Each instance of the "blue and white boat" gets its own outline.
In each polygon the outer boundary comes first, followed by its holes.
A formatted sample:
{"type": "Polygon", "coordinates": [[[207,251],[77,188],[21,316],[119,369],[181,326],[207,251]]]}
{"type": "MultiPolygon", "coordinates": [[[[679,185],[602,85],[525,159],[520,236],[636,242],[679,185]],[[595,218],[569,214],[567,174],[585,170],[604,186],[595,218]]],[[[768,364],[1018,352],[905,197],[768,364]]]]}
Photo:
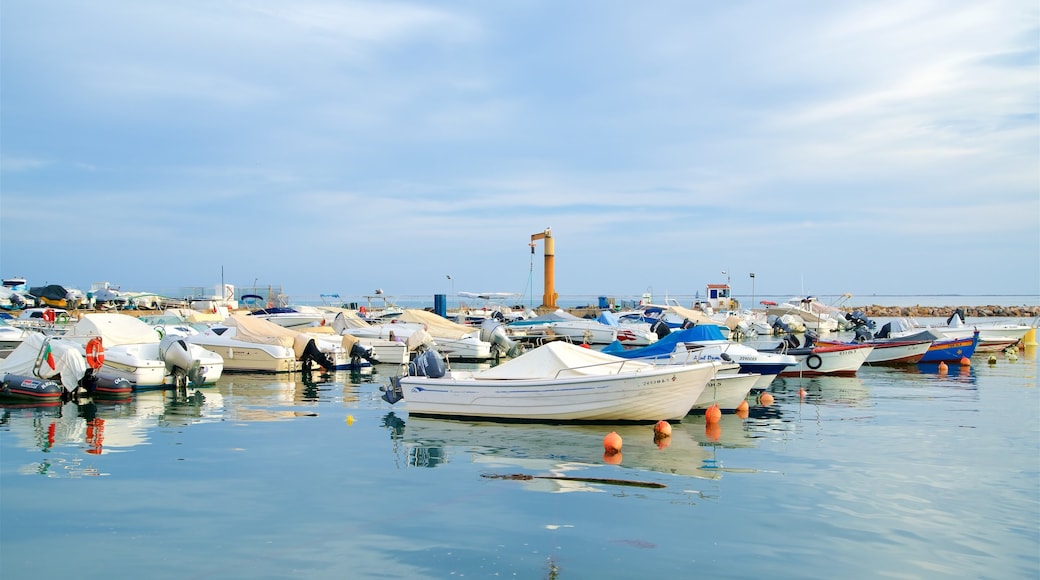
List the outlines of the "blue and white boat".
{"type": "Polygon", "coordinates": [[[657,340],[654,344],[636,349],[626,349],[619,341],[604,347],[603,352],[624,358],[647,358],[656,360],[669,359],[674,363],[697,360],[721,362],[732,362],[738,364],[740,373],[760,375],[752,387],[753,390],[765,390],[775,377],[785,370],[798,364],[797,358],[787,354],[762,352],[742,344],[726,340],[716,324],[706,324],[672,332],[657,340]]]}

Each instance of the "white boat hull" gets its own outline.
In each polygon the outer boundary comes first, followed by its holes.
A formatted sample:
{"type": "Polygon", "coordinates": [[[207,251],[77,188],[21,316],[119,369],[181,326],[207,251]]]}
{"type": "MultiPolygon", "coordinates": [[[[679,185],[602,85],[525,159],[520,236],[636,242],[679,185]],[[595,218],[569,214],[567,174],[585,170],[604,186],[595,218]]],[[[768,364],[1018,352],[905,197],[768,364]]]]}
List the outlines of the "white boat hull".
{"type": "Polygon", "coordinates": [[[562,376],[550,379],[474,379],[472,372],[452,371],[442,378],[415,377],[407,376],[399,379],[408,412],[420,415],[547,421],[638,421],[681,420],[690,410],[715,372],[716,365],[709,363],[681,366],[662,365],[632,373],[623,373],[623,365],[632,361],[622,361],[616,365],[621,372],[609,375],[587,376],[562,376]]]}
{"type": "Polygon", "coordinates": [[[796,351],[792,353],[800,363],[781,372],[779,376],[814,376],[827,375],[850,376],[855,375],[874,349],[871,345],[849,345],[847,346],[824,346],[814,347],[811,352],[801,353],[796,351]]]}
{"type": "Polygon", "coordinates": [[[704,410],[716,403],[721,411],[734,411],[739,404],[745,400],[761,376],[756,374],[736,373],[738,374],[722,374],[710,380],[706,387],[693,406],[691,410],[704,410]]]}

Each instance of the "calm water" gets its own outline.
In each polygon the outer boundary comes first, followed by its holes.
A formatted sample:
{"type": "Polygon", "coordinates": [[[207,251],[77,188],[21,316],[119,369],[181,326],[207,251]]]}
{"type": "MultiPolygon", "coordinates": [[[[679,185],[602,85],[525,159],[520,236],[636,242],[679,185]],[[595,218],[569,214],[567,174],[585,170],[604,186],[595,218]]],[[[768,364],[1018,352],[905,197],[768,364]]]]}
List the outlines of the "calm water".
{"type": "Polygon", "coordinates": [[[410,418],[402,403],[392,407],[380,399],[378,387],[397,369],[377,367],[372,374],[315,375],[308,381],[259,375],[225,375],[217,385],[181,394],[169,391],[139,393],[127,402],[0,409],[0,577],[307,578],[499,577],[546,578],[760,577],[1036,578],[1040,572],[1040,398],[1037,387],[1037,351],[1030,348],[1015,361],[978,354],[967,369],[952,364],[946,376],[926,367],[863,368],[856,378],[777,379],[772,407],[753,406],[750,417],[724,416],[717,433],[695,415],[675,426],[669,446],[658,448],[650,426],[549,426],[479,423],[410,418]],[[624,437],[621,465],[605,464],[601,440],[612,429],[624,437]],[[661,489],[556,479],[552,475],[662,483],[661,489]],[[528,481],[485,477],[510,474],[546,476],[528,481]]]}

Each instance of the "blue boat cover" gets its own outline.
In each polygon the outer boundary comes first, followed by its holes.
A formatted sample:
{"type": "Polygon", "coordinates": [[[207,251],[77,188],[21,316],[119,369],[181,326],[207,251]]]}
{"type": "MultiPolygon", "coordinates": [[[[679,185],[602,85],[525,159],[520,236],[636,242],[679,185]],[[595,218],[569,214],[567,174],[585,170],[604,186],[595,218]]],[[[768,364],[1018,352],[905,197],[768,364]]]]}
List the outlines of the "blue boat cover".
{"type": "Polygon", "coordinates": [[[615,341],[603,348],[602,352],[623,358],[633,359],[638,358],[648,358],[667,357],[673,352],[678,343],[724,340],[725,339],[717,325],[698,325],[687,329],[674,331],[650,345],[636,349],[626,350],[620,341],[615,341]]]}

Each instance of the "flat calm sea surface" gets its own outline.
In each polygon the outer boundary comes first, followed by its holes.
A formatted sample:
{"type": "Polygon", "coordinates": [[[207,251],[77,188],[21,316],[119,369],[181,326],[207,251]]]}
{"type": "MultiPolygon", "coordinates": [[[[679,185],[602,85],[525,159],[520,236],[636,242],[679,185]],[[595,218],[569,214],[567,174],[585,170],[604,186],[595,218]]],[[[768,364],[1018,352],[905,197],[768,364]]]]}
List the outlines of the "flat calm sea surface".
{"type": "Polygon", "coordinates": [[[1037,578],[1040,574],[1040,399],[1037,386],[1038,351],[1030,347],[1012,361],[1003,353],[975,355],[970,366],[951,365],[944,375],[933,366],[863,367],[854,378],[782,378],[772,383],[773,405],[754,404],[747,419],[725,414],[717,429],[707,427],[702,414],[675,425],[667,447],[655,444],[651,425],[553,425],[481,423],[409,417],[405,401],[391,407],[378,390],[398,368],[378,366],[371,372],[283,376],[227,374],[213,387],[136,393],[128,401],[69,403],[53,407],[0,406],[0,578],[347,578],[677,578],[700,577],[755,578],[1037,578]],[[621,464],[605,462],[602,441],[611,430],[624,437],[621,464]]]}

